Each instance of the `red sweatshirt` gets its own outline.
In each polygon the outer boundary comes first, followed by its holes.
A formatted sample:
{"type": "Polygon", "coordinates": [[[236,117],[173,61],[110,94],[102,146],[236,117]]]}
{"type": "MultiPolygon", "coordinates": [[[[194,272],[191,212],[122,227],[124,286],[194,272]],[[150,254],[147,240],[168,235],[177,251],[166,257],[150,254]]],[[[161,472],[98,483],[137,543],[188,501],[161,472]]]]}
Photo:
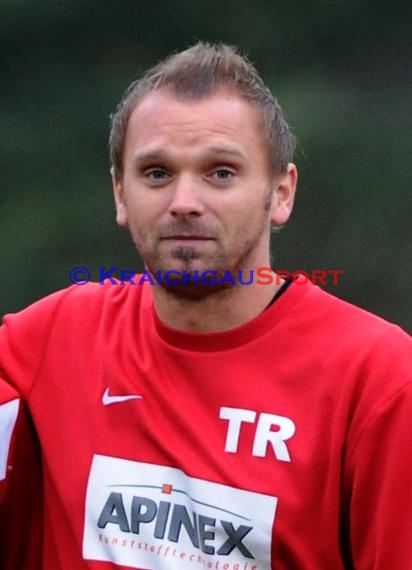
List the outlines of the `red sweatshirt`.
{"type": "Polygon", "coordinates": [[[155,315],[151,286],[114,285],[73,287],[45,298],[19,314],[7,316],[0,332],[0,430],[4,472],[0,488],[2,499],[0,516],[11,531],[0,536],[5,546],[19,545],[22,563],[1,567],[7,570],[104,570],[108,569],[227,570],[406,570],[412,568],[412,426],[411,339],[399,329],[308,284],[294,283],[271,307],[246,325],[220,333],[190,334],[164,326],[155,315]],[[25,402],[30,418],[22,416],[23,428],[18,434],[10,401],[25,402]],[[40,443],[43,473],[39,478],[37,437],[40,443]],[[38,540],[43,542],[43,560],[38,554],[38,540]],[[18,490],[30,488],[29,498],[18,490]]]}

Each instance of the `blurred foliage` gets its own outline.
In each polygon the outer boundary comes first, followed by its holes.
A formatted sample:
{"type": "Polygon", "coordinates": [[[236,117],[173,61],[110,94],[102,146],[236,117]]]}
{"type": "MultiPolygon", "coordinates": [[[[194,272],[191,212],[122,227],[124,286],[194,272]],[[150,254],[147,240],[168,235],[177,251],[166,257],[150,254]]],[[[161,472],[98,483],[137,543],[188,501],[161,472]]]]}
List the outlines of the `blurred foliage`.
{"type": "Polygon", "coordinates": [[[127,234],[115,226],[107,154],[108,119],[125,88],[136,76],[170,52],[181,49],[199,39],[236,44],[253,60],[281,103],[300,143],[296,158],[300,171],[300,185],[295,211],[289,226],[273,238],[273,267],[284,269],[344,269],[338,286],[328,285],[330,292],[412,329],[411,302],[411,205],[409,182],[412,176],[411,143],[412,57],[409,2],[314,0],[310,2],[238,1],[118,0],[66,0],[3,0],[0,9],[0,62],[2,74],[0,117],[0,165],[2,178],[0,209],[1,241],[0,313],[15,311],[51,291],[68,285],[68,272],[72,266],[86,265],[97,280],[99,267],[142,268],[127,234]]]}

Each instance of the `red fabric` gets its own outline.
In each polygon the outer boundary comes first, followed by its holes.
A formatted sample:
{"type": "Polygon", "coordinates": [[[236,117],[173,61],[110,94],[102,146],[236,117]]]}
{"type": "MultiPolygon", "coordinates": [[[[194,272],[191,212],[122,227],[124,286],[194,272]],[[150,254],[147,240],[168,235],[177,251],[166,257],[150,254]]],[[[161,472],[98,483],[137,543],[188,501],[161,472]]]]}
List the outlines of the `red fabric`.
{"type": "MultiPolygon", "coordinates": [[[[242,327],[221,333],[189,334],[163,326],[154,313],[150,286],[89,284],[54,294],[18,314],[8,316],[0,333],[0,375],[12,385],[26,402],[42,446],[44,481],[44,570],[101,570],[124,566],[83,559],[82,548],[85,519],[85,497],[94,454],[180,469],[188,476],[278,498],[273,524],[271,568],[278,570],[350,569],[365,570],[412,569],[412,484],[412,432],[411,339],[397,327],[337,299],[311,284],[294,283],[267,311],[242,327]],[[278,424],[295,425],[295,433],[276,450],[271,443],[258,447],[258,423],[266,417],[281,418],[278,424]],[[246,411],[253,420],[241,422],[234,452],[226,451],[229,421],[220,417],[222,408],[246,411]],[[101,399],[108,387],[110,395],[139,394],[142,399],[104,406],[101,399]]],[[[169,568],[168,563],[159,559],[156,569],[169,568]]],[[[245,558],[246,570],[251,570],[253,561],[245,558]]]]}
{"type": "Polygon", "coordinates": [[[0,481],[0,566],[2,570],[42,570],[42,552],[43,526],[42,510],[43,506],[42,493],[40,453],[35,432],[24,406],[15,391],[0,379],[0,409],[12,401],[18,403],[18,411],[9,446],[7,441],[0,437],[0,443],[3,452],[7,446],[7,466],[6,477],[0,481]]]}

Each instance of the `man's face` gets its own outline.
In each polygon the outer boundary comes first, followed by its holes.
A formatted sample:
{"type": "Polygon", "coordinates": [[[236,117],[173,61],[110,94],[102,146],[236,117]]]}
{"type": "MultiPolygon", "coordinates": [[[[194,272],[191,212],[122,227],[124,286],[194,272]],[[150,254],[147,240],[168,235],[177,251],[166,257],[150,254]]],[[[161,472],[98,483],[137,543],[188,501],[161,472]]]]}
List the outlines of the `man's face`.
{"type": "MultiPolygon", "coordinates": [[[[249,270],[269,265],[269,240],[271,220],[282,224],[289,215],[294,195],[289,196],[290,207],[285,209],[285,195],[284,180],[291,175],[271,176],[260,114],[255,107],[234,92],[222,89],[209,96],[196,101],[181,101],[165,89],[148,94],[138,105],[130,117],[123,156],[124,168],[122,180],[114,179],[114,185],[118,224],[129,228],[138,250],[150,272],[175,270],[188,272],[212,270],[221,275],[229,269],[235,277],[239,270],[249,270]]],[[[177,295],[196,294],[192,288],[170,287],[177,295]]],[[[215,292],[212,287],[206,287],[199,295],[215,292]]]]}

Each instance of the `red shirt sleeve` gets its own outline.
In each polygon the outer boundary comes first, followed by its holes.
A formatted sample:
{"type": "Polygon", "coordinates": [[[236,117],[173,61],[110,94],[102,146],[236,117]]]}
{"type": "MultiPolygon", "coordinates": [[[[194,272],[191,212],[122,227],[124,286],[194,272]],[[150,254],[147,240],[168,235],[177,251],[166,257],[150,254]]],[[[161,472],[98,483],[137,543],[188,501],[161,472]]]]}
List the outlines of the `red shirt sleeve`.
{"type": "Polygon", "coordinates": [[[17,392],[0,378],[0,565],[3,570],[40,570],[42,563],[42,550],[43,528],[41,464],[39,447],[35,431],[24,405],[17,392]]]}
{"type": "Polygon", "coordinates": [[[406,570],[412,567],[412,387],[410,367],[412,344],[405,334],[403,338],[394,335],[382,338],[381,347],[376,349],[373,369],[369,372],[381,376],[382,392],[368,410],[364,410],[362,423],[356,437],[348,450],[345,483],[349,503],[346,510],[350,519],[345,522],[348,528],[353,567],[357,570],[384,570],[393,569],[406,570]],[[397,341],[396,350],[389,345],[397,341]],[[399,379],[396,383],[391,381],[395,378],[399,379]]]}

